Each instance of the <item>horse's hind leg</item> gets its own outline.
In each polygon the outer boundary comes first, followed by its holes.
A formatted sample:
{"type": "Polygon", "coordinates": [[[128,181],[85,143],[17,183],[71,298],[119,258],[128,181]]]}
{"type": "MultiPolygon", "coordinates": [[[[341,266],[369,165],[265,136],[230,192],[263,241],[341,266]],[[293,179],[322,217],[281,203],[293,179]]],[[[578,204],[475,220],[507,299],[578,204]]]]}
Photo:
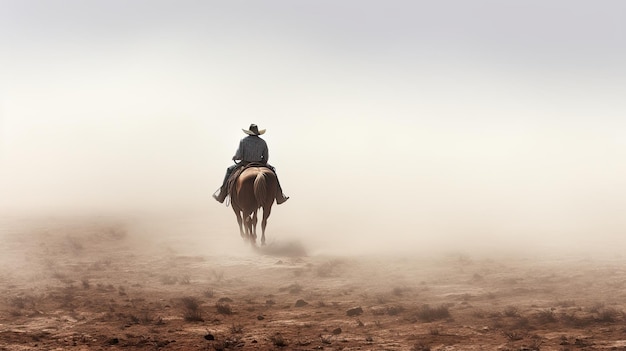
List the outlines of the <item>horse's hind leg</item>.
{"type": "Polygon", "coordinates": [[[261,244],[265,246],[265,230],[267,225],[267,221],[271,213],[271,204],[268,206],[263,207],[263,216],[261,225],[262,227],[262,231],[261,244]]]}
{"type": "Polygon", "coordinates": [[[256,229],[258,221],[258,219],[257,210],[255,210],[252,215],[251,222],[251,240],[253,245],[256,245],[257,234],[256,229]]]}
{"type": "Polygon", "coordinates": [[[243,225],[243,221],[242,216],[240,211],[235,211],[235,212],[237,219],[238,224],[240,231],[240,236],[245,239],[245,237],[243,225]]]}
{"type": "Polygon", "coordinates": [[[253,244],[255,243],[256,239],[254,236],[253,231],[253,222],[252,213],[247,212],[249,213],[244,213],[245,222],[244,227],[245,225],[246,239],[248,240],[253,244]]]}

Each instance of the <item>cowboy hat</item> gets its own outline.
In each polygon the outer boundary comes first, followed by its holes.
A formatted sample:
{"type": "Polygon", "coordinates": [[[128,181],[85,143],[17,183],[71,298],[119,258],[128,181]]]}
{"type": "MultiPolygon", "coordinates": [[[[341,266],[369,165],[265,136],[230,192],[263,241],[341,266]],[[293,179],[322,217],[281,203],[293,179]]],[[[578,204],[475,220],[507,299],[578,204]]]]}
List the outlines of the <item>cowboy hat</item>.
{"type": "Polygon", "coordinates": [[[249,130],[243,129],[242,128],[243,132],[249,135],[260,135],[264,134],[266,130],[265,129],[259,130],[257,125],[255,124],[251,124],[249,128],[249,130]]]}

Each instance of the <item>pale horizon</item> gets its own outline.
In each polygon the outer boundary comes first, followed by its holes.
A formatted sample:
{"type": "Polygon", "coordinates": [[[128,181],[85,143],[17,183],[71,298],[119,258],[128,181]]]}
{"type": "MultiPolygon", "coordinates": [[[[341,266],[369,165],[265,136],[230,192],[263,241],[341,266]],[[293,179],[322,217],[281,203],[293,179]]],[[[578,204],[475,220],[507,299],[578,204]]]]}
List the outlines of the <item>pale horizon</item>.
{"type": "Polygon", "coordinates": [[[83,1],[52,2],[0,0],[0,211],[6,215],[192,213],[211,218],[202,229],[215,237],[238,236],[234,214],[211,199],[246,127],[254,123],[265,129],[271,158],[290,201],[273,209],[267,237],[344,243],[389,249],[428,245],[457,247],[526,245],[583,249],[588,245],[620,250],[626,228],[626,45],[625,2],[531,1],[517,4],[494,1],[390,2],[276,1],[257,2],[83,1]]]}

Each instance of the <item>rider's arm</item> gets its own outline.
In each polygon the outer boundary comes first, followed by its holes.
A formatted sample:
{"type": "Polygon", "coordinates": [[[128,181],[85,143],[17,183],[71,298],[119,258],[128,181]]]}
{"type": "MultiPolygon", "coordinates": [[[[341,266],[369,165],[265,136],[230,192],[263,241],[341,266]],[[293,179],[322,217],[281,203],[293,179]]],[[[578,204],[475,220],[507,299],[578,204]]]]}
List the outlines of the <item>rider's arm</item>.
{"type": "Polygon", "coordinates": [[[262,161],[265,163],[267,163],[269,159],[269,153],[267,145],[266,146],[263,151],[262,156],[262,161]]]}
{"type": "Polygon", "coordinates": [[[235,154],[232,159],[233,160],[242,160],[243,156],[242,154],[243,150],[243,140],[240,140],[240,142],[237,150],[235,154]]]}

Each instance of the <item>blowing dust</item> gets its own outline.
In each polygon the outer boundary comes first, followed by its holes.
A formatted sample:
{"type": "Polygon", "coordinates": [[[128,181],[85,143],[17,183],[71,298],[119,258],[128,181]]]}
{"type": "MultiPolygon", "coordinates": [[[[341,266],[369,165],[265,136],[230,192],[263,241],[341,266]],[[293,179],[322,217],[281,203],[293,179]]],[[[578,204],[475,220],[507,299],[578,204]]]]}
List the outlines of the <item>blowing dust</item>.
{"type": "MultiPolygon", "coordinates": [[[[622,215],[625,204],[624,167],[611,161],[620,157],[620,149],[610,148],[610,140],[581,146],[577,140],[554,136],[542,139],[532,133],[524,138],[503,139],[500,133],[471,132],[459,134],[450,130],[409,131],[400,124],[392,128],[381,124],[375,134],[368,130],[370,143],[363,143],[359,135],[350,132],[351,126],[335,123],[332,132],[311,126],[307,134],[292,138],[304,124],[268,122],[266,138],[270,147],[270,163],[276,166],[284,191],[292,197],[286,204],[273,207],[266,233],[269,246],[296,243],[309,254],[359,255],[364,254],[421,254],[451,251],[474,251],[484,253],[513,253],[611,251],[621,243],[626,222],[622,215]],[[308,146],[312,135],[336,141],[333,151],[323,155],[308,146]],[[340,143],[339,136],[351,141],[346,145],[340,143]]],[[[160,120],[127,123],[117,120],[94,119],[69,126],[62,119],[49,121],[36,129],[38,134],[27,133],[34,125],[13,119],[4,122],[4,144],[0,207],[5,218],[36,218],[54,216],[65,218],[106,217],[132,221],[134,230],[147,234],[146,241],[170,240],[197,252],[238,252],[238,247],[243,245],[232,209],[214,201],[210,196],[220,184],[229,160],[242,136],[241,126],[230,123],[209,128],[201,119],[188,118],[182,120],[164,117],[160,120]],[[224,135],[214,135],[214,128],[224,130],[224,135]]]]}

